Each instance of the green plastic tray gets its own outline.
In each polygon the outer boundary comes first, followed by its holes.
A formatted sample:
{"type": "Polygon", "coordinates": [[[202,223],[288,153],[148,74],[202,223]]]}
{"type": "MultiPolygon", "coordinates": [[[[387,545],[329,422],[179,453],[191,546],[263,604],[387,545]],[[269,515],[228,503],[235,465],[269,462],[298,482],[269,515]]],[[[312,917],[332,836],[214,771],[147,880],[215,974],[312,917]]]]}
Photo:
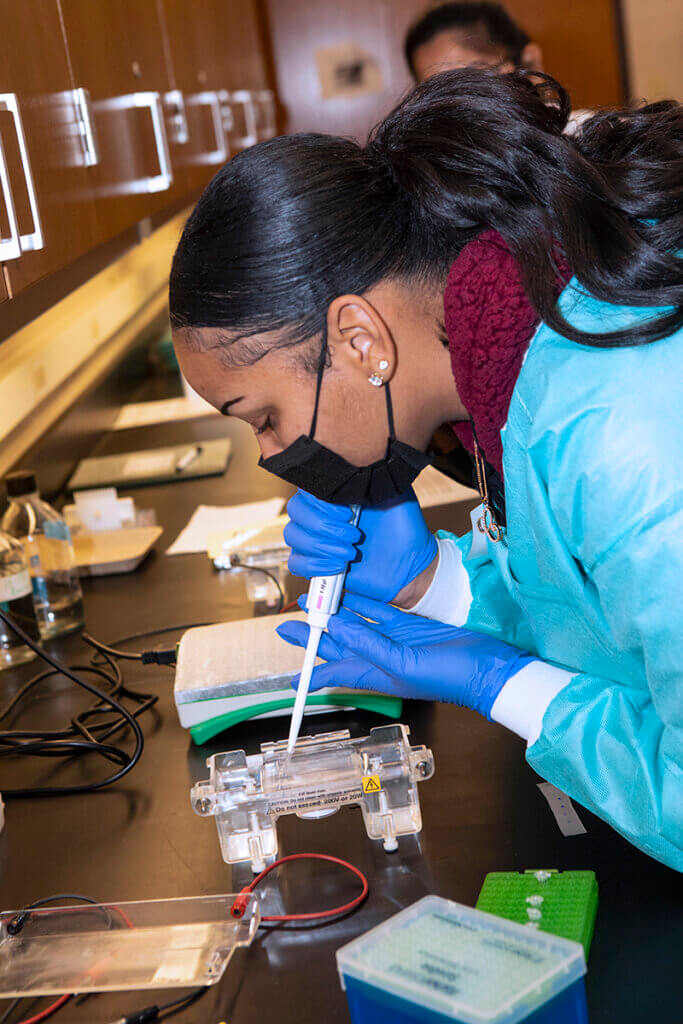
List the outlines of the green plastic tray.
{"type": "MultiPolygon", "coordinates": [[[[295,696],[248,706],[209,719],[190,728],[190,735],[197,746],[206,743],[220,733],[240,723],[268,712],[294,708],[295,696]]],[[[371,711],[393,719],[399,719],[402,709],[402,699],[378,694],[360,694],[356,695],[346,693],[342,694],[308,695],[305,706],[326,705],[337,705],[371,711]]]]}

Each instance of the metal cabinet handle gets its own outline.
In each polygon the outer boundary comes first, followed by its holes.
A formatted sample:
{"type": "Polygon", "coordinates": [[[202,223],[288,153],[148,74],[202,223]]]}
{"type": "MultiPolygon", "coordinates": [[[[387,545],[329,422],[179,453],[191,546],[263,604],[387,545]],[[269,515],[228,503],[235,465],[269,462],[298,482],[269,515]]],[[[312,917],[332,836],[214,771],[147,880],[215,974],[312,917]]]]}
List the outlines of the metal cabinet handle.
{"type": "MultiPolygon", "coordinates": [[[[217,94],[221,109],[223,134],[227,137],[234,129],[235,121],[231,103],[230,94],[228,90],[218,90],[217,94]]],[[[226,138],[226,145],[229,150],[229,143],[226,138]]]]}
{"type": "Polygon", "coordinates": [[[2,141],[0,138],[0,187],[7,212],[10,234],[9,238],[0,238],[0,262],[18,258],[21,254],[21,247],[19,230],[15,212],[7,167],[2,146],[2,141]]]}
{"type": "Polygon", "coordinates": [[[265,124],[257,129],[259,141],[273,138],[277,133],[276,119],[275,96],[271,89],[257,91],[255,97],[256,101],[263,112],[265,124]]]}
{"type": "Polygon", "coordinates": [[[19,107],[17,95],[13,93],[0,93],[0,108],[10,112],[13,118],[19,149],[33,223],[33,231],[25,234],[20,234],[20,242],[22,251],[39,250],[44,247],[44,243],[35,190],[19,107]]]}
{"type": "Polygon", "coordinates": [[[71,90],[79,121],[79,130],[83,147],[83,165],[88,167],[95,166],[99,163],[99,150],[92,112],[92,105],[88,89],[79,87],[71,90]]]}
{"type": "Polygon", "coordinates": [[[136,107],[149,107],[151,115],[159,163],[160,173],[156,176],[148,179],[148,192],[167,191],[173,183],[173,176],[164,119],[161,97],[158,92],[141,92],[134,94],[136,107]]]}
{"type": "Polygon", "coordinates": [[[208,165],[223,164],[228,158],[228,149],[226,144],[224,122],[224,113],[221,98],[222,94],[215,91],[203,91],[187,97],[187,106],[208,106],[211,111],[216,147],[214,150],[196,155],[193,159],[193,164],[208,165]]]}
{"type": "Polygon", "coordinates": [[[178,89],[168,90],[164,95],[164,102],[169,111],[169,121],[171,125],[171,141],[176,145],[185,145],[189,140],[189,134],[185,106],[185,100],[182,91],[178,89]]]}
{"type": "Polygon", "coordinates": [[[237,90],[227,94],[229,102],[243,104],[245,113],[245,120],[246,134],[242,137],[238,139],[232,140],[235,147],[244,148],[254,145],[258,142],[256,110],[253,93],[248,90],[237,90]]]}
{"type": "Polygon", "coordinates": [[[120,187],[121,194],[154,193],[168,190],[173,182],[173,176],[166,132],[162,102],[160,93],[156,91],[143,91],[96,101],[93,105],[95,112],[125,111],[135,108],[148,109],[151,115],[159,168],[159,172],[134,183],[120,187]]]}

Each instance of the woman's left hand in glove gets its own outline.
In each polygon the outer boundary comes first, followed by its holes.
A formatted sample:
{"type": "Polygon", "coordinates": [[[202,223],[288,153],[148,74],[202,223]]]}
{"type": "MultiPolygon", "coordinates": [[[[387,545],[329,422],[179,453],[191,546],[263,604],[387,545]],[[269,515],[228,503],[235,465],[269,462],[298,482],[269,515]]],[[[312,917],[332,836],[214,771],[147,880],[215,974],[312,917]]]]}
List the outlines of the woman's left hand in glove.
{"type": "MultiPolygon", "coordinates": [[[[504,684],[534,658],[525,652],[487,635],[438,622],[398,610],[393,606],[346,592],[343,608],[330,621],[319,645],[319,656],[328,663],[314,668],[311,683],[311,691],[326,686],[340,686],[382,692],[406,698],[436,700],[471,708],[490,718],[491,709],[504,684]]],[[[305,648],[308,637],[307,623],[291,621],[276,628],[279,635],[289,643],[305,648]]]]}

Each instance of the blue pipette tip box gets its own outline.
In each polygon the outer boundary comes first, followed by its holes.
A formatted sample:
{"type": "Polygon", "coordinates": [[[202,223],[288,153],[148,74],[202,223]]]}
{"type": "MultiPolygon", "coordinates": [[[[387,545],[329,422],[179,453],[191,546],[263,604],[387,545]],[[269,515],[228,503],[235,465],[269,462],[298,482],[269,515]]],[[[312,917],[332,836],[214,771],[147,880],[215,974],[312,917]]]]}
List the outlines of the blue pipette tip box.
{"type": "Polygon", "coordinates": [[[583,976],[586,970],[583,948],[577,943],[434,896],[429,895],[337,951],[337,960],[342,986],[345,990],[353,1024],[515,1024],[524,1020],[536,1024],[588,1024],[583,976]]]}

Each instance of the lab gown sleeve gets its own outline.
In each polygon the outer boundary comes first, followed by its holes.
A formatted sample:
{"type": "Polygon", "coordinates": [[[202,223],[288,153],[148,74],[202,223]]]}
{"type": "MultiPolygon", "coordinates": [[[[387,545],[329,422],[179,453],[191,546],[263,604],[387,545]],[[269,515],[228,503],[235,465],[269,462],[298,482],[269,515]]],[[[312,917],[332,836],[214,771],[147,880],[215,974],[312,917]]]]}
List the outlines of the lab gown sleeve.
{"type": "Polygon", "coordinates": [[[504,585],[497,566],[490,557],[482,535],[477,535],[476,528],[461,537],[446,531],[437,531],[439,557],[435,576],[426,594],[410,611],[415,614],[487,634],[532,653],[537,653],[532,632],[522,610],[504,585]]]}

